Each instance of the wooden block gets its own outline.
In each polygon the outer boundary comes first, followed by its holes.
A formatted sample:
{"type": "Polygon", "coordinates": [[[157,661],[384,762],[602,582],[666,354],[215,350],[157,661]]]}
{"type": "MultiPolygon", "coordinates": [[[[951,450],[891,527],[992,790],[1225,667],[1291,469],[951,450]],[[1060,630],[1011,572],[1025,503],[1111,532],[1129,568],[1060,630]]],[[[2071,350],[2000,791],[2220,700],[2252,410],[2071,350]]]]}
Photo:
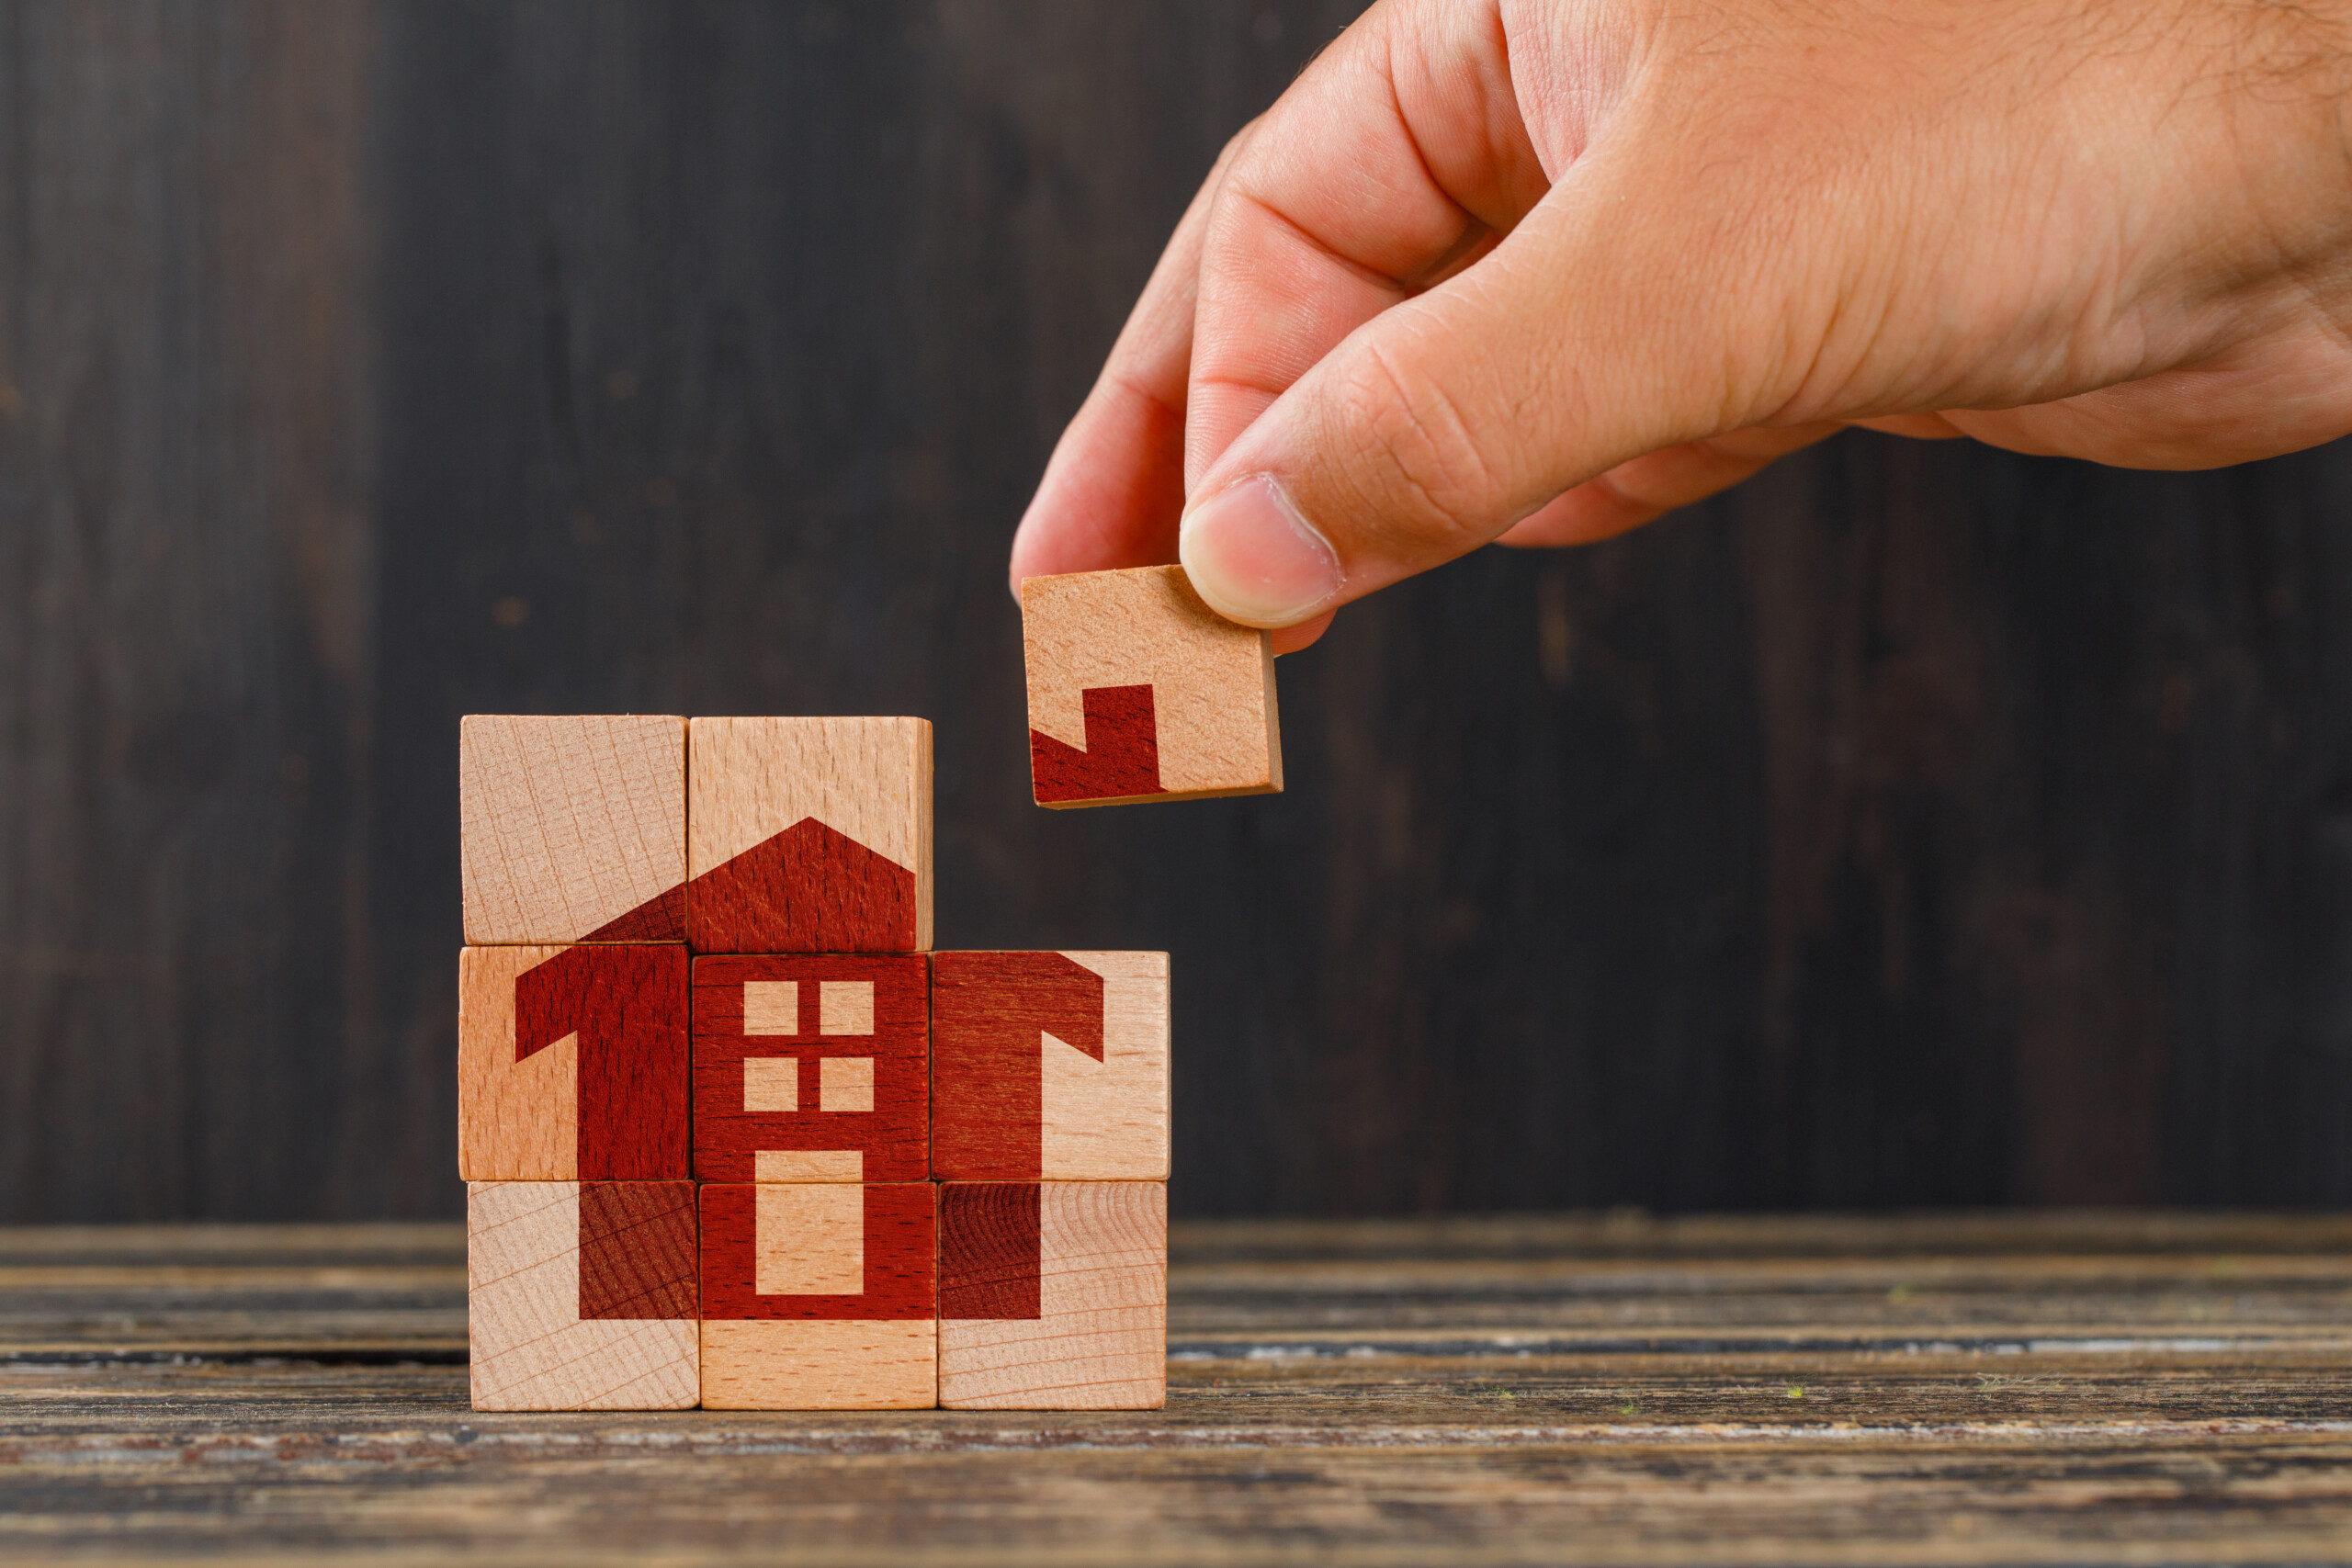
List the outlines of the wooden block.
{"type": "Polygon", "coordinates": [[[471,1183],[468,1194],[469,1329],[472,1404],[482,1410],[690,1409],[699,1399],[695,1190],[690,1182],[498,1181],[471,1183]]]}
{"type": "Polygon", "coordinates": [[[702,1185],[702,1317],[707,1320],[899,1320],[932,1317],[935,1307],[934,1189],[929,1181],[890,1184],[790,1183],[714,1183],[702,1185]]]}
{"type": "Polygon", "coordinates": [[[469,946],[459,956],[458,1081],[460,1176],[469,1180],[684,1180],[693,1173],[689,1126],[688,956],[683,945],[469,946]]]}
{"type": "Polygon", "coordinates": [[[933,754],[931,724],[915,718],[695,718],[690,727],[687,938],[696,952],[741,953],[919,952],[929,948],[932,930],[933,754]]]}
{"type": "Polygon", "coordinates": [[[1035,799],[1042,806],[1062,807],[1277,792],[1283,787],[1271,634],[1224,620],[1203,604],[1180,566],[1028,578],[1022,591],[1035,799]]]}
{"type": "Polygon", "coordinates": [[[936,1404],[936,1190],[929,1181],[899,1184],[711,1184],[701,1187],[703,1404],[709,1408],[751,1409],[924,1408],[936,1404]]]}
{"type": "Polygon", "coordinates": [[[939,1230],[939,1402],[944,1407],[1038,1409],[1158,1408],[1165,1404],[1167,1192],[1163,1182],[951,1183],[941,1187],[939,1230]]]}
{"type": "Polygon", "coordinates": [[[922,954],[703,956],[694,962],[694,1172],[702,1181],[914,1181],[929,1175],[928,962],[922,954]]]}
{"type": "Polygon", "coordinates": [[[785,1410],[927,1409],[937,1405],[937,1322],[927,1318],[899,1320],[710,1320],[701,1324],[702,1405],[712,1410],[785,1410]]]}
{"type": "Polygon", "coordinates": [[[1149,952],[992,953],[940,953],[932,956],[933,1175],[955,1180],[1165,1180],[1169,1168],[1170,980],[1168,954],[1149,952]]]}
{"type": "Polygon", "coordinates": [[[460,721],[460,790],[465,937],[473,944],[597,942],[684,941],[686,822],[685,720],[677,716],[477,716],[460,721]]]}

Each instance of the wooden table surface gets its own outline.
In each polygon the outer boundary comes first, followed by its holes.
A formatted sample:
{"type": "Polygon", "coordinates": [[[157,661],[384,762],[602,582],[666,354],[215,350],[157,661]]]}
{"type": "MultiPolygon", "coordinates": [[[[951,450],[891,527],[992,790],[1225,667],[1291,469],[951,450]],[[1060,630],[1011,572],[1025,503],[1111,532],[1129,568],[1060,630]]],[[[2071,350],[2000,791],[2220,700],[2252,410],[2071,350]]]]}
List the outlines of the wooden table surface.
{"type": "Polygon", "coordinates": [[[2043,1215],[1653,1221],[1639,1216],[1183,1224],[1171,1238],[1170,1396],[1159,1413],[476,1415],[466,1404],[462,1234],[453,1225],[0,1230],[0,1557],[368,1559],[371,1561],[1151,1563],[2352,1562],[2352,1217],[2043,1215]]]}

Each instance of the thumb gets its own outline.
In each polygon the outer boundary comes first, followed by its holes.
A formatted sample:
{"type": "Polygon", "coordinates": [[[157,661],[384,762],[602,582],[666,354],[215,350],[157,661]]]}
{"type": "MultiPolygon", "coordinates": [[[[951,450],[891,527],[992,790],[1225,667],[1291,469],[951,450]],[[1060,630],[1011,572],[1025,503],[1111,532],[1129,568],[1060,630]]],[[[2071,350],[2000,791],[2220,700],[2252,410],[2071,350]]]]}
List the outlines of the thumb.
{"type": "Polygon", "coordinates": [[[1202,598],[1227,618],[1260,626],[1290,626],[1487,544],[1563,492],[1634,457],[1753,423],[1770,391],[1737,371],[1736,322],[1758,320],[1754,277],[1736,277],[1722,246],[1668,232],[1683,200],[1629,223],[1595,222],[1595,214],[1641,212],[1643,204],[1605,198],[1591,159],[1573,169],[1497,248],[1462,274],[1363,322],[1284,391],[1208,466],[1186,500],[1179,555],[1202,598]]]}

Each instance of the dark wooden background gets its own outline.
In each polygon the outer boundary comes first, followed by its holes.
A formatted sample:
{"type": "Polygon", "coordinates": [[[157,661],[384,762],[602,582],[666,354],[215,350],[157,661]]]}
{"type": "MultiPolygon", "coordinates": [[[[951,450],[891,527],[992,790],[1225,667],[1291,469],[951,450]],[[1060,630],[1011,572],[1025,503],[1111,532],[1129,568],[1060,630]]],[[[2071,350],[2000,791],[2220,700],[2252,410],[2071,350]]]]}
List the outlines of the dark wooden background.
{"type": "Polygon", "coordinates": [[[1281,671],[1291,791],[1278,799],[1057,815],[1027,805],[1016,615],[1001,581],[1008,530],[1166,231],[1218,146],[1346,19],[1349,5],[975,0],[700,3],[27,0],[0,8],[0,1220],[452,1213],[457,716],[468,710],[922,713],[938,722],[942,945],[1166,946],[1176,953],[1181,1212],[2352,1201],[2352,449],[2181,478],[1849,436],[1716,503],[1604,548],[1551,557],[1491,552],[1363,604],[1281,671]]]}

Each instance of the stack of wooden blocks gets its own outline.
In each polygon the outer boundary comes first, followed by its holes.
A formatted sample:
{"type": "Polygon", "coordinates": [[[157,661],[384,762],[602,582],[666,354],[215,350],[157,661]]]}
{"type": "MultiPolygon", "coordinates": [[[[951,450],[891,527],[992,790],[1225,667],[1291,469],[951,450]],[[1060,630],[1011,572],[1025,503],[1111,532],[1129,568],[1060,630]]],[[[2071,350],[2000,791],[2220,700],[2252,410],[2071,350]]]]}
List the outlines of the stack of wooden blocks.
{"type": "MultiPolygon", "coordinates": [[[[1121,1408],[1164,1402],[1170,968],[1160,953],[932,953],[932,729],[920,718],[474,716],[460,731],[465,926],[459,991],[460,1163],[468,1191],[471,1388],[477,1409],[1121,1408]]],[[[1084,590],[1028,595],[1033,762],[1041,804],[1073,805],[1279,788],[1270,671],[1261,637],[1209,617],[1176,575],[1161,571],[1039,581],[1084,590]]]]}

